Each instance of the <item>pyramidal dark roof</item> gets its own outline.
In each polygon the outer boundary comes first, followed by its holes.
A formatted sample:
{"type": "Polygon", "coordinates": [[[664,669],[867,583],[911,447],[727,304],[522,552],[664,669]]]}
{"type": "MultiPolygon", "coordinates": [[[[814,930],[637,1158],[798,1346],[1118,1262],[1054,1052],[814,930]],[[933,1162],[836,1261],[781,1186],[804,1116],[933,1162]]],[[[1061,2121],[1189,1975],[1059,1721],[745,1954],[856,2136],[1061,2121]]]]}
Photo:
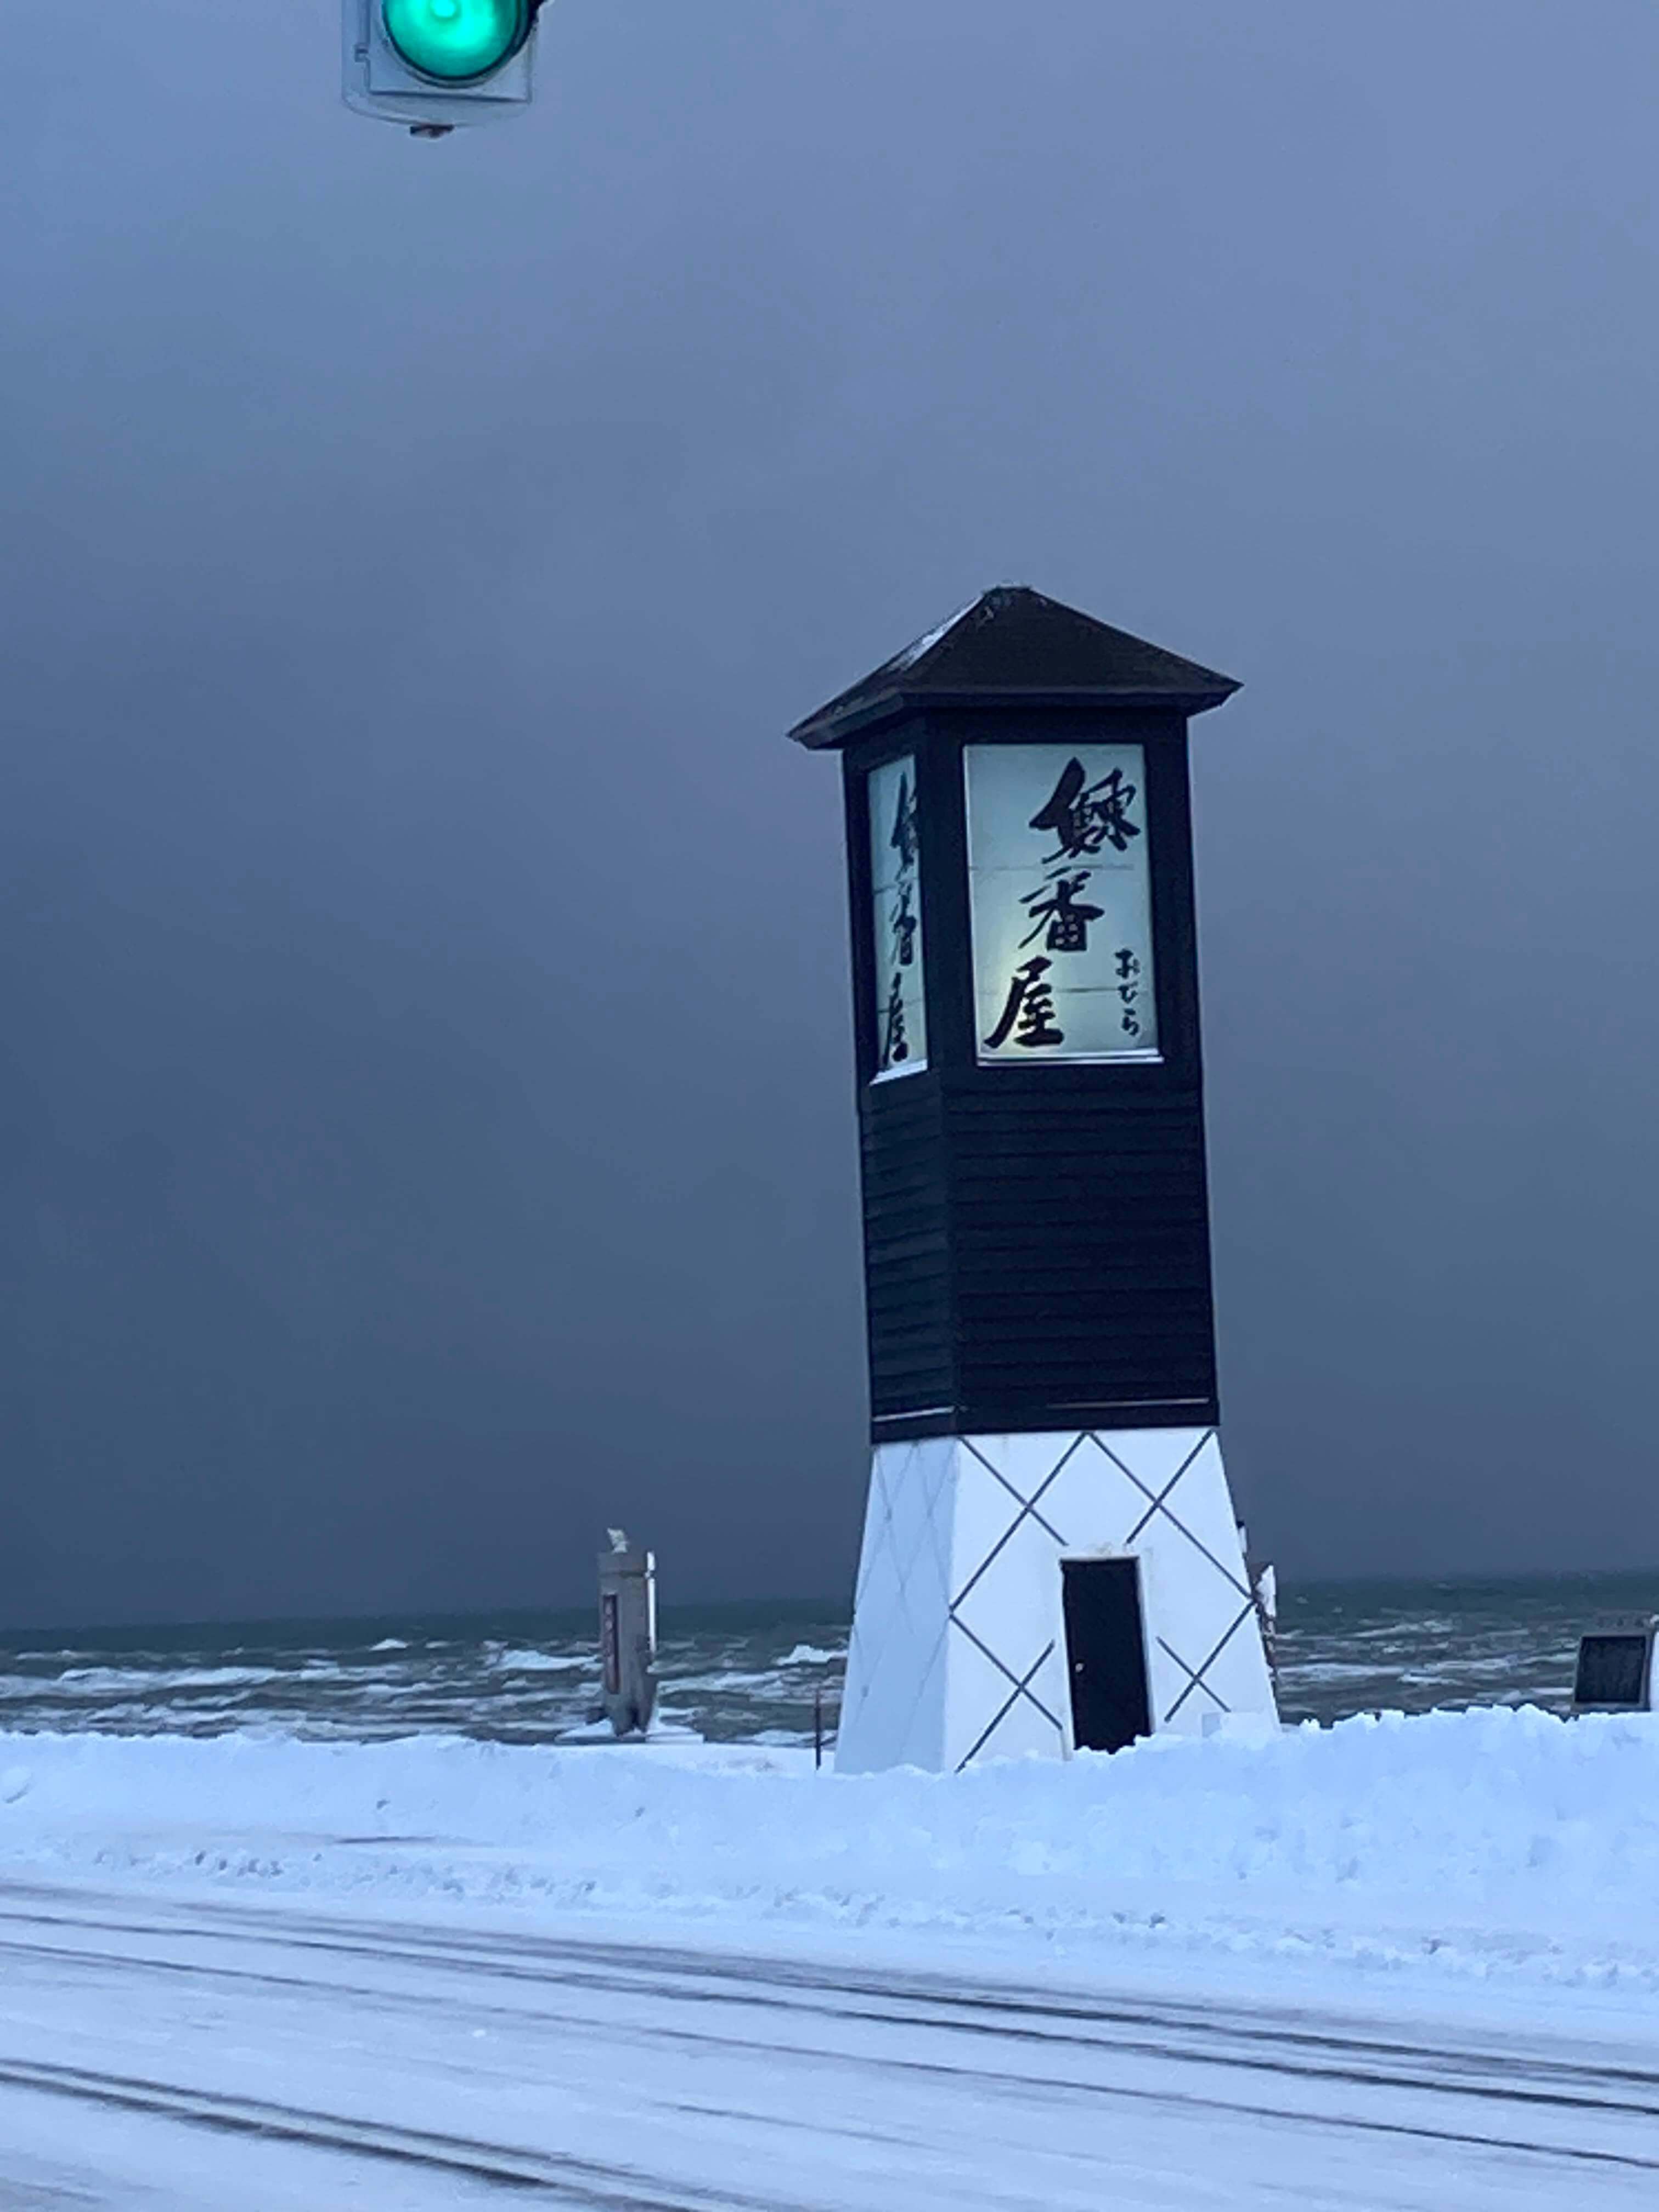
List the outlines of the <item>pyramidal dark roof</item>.
{"type": "Polygon", "coordinates": [[[1161,704],[1193,714],[1220,704],[1239,688],[1235,680],[1091,617],[1022,585],[994,587],[797,725],[788,734],[808,749],[834,748],[904,707],[927,701],[1047,702],[1055,703],[1161,704]]]}

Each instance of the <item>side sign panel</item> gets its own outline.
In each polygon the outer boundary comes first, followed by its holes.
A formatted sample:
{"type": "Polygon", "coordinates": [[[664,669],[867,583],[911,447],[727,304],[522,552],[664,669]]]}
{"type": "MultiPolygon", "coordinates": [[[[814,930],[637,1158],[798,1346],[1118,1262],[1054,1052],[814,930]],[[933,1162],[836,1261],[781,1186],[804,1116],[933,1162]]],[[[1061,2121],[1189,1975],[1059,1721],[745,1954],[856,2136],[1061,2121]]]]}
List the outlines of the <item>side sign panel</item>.
{"type": "Polygon", "coordinates": [[[877,1081],[927,1067],[927,1024],[921,898],[921,859],[914,757],[907,756],[873,769],[868,778],[875,972],[873,1055],[877,1081]]]}

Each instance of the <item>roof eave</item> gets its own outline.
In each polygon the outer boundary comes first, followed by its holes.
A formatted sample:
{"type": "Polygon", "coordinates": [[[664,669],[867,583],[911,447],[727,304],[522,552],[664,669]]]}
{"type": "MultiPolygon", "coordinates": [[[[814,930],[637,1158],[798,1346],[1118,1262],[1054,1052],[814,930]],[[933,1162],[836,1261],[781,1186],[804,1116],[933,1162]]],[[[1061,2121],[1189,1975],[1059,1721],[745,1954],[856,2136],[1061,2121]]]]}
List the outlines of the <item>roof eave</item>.
{"type": "Polygon", "coordinates": [[[1190,717],[1224,704],[1241,687],[1236,680],[1219,677],[1210,687],[1175,692],[1165,690],[1103,690],[1097,687],[972,690],[893,687],[840,713],[811,716],[788,732],[790,738],[809,750],[836,750],[900,714],[933,706],[1160,708],[1190,717]]]}
{"type": "Polygon", "coordinates": [[[788,738],[810,750],[837,749],[874,726],[902,712],[914,702],[914,696],[895,688],[876,695],[857,706],[831,714],[819,713],[807,718],[790,730],[788,738]]]}

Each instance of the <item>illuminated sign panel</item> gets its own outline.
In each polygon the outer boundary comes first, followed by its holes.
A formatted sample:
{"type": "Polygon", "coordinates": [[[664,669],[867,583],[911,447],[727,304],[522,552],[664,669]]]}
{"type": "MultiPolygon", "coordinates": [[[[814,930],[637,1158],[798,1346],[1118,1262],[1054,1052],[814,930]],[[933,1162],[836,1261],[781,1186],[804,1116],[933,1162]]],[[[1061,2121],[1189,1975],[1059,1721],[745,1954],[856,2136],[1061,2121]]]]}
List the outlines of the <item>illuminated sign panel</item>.
{"type": "Polygon", "coordinates": [[[927,1046],[921,896],[921,858],[915,757],[907,756],[873,769],[868,779],[874,960],[874,1061],[877,1080],[926,1068],[927,1046]]]}
{"type": "Polygon", "coordinates": [[[983,1064],[1158,1059],[1143,746],[1137,744],[970,744],[964,757],[978,1060],[983,1064]]]}

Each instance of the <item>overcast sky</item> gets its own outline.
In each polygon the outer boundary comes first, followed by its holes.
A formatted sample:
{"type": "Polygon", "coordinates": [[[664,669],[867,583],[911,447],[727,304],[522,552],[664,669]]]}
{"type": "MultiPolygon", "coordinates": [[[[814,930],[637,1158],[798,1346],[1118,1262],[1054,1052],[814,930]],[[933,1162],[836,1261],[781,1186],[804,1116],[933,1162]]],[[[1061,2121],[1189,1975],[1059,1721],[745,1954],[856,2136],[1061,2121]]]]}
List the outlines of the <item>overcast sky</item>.
{"type": "Polygon", "coordinates": [[[12,10],[0,240],[4,697],[0,1620],[44,1622],[585,1600],[607,1520],[656,1544],[668,1596],[849,1594],[867,1466],[840,818],[835,768],[782,742],[791,721],[989,583],[1020,580],[1243,678],[1241,697],[1194,730],[1224,1441],[1257,1545],[1293,1574],[1659,1563],[1654,1275],[1659,1231],[1656,280],[1659,13],[1641,0],[1414,0],[1366,9],[1310,0],[560,0],[545,13],[536,108],[510,126],[422,144],[339,106],[337,1],[145,0],[75,46],[61,9],[12,10]]]}

